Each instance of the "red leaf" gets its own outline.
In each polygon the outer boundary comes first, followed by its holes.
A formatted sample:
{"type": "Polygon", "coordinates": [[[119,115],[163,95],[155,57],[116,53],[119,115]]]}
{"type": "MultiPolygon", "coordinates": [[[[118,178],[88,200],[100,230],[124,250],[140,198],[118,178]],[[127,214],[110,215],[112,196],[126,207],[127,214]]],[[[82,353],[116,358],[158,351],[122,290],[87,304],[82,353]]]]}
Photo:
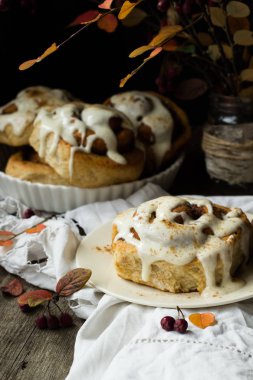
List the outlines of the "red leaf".
{"type": "Polygon", "coordinates": [[[111,33],[115,31],[118,25],[118,21],[116,17],[112,14],[109,14],[98,20],[97,25],[99,28],[109,33],[111,33]]]}
{"type": "Polygon", "coordinates": [[[19,305],[23,305],[27,304],[31,307],[35,307],[43,302],[51,300],[53,296],[52,292],[46,290],[38,289],[39,290],[35,290],[27,292],[21,295],[18,299],[18,301],[19,305]]]}
{"type": "Polygon", "coordinates": [[[88,269],[82,268],[77,268],[69,272],[59,280],[56,286],[56,291],[60,296],[67,297],[71,295],[77,291],[83,288],[90,277],[92,272],[88,269]]]}
{"type": "Polygon", "coordinates": [[[36,226],[25,230],[25,232],[29,234],[38,233],[45,229],[47,227],[43,224],[39,224],[36,226]]]}
{"type": "Polygon", "coordinates": [[[9,240],[5,241],[0,241],[0,246],[12,246],[13,244],[13,240],[9,240]]]}
{"type": "Polygon", "coordinates": [[[113,0],[104,0],[104,2],[99,5],[98,4],[98,8],[110,10],[111,8],[111,7],[113,0]]]}
{"type": "Polygon", "coordinates": [[[79,25],[80,24],[84,24],[97,21],[101,16],[101,14],[96,10],[88,10],[78,16],[74,20],[70,25],[71,26],[79,25]]]}
{"type": "Polygon", "coordinates": [[[14,279],[4,286],[1,287],[2,292],[16,297],[17,296],[21,295],[23,292],[24,291],[22,282],[18,279],[14,279]]]}

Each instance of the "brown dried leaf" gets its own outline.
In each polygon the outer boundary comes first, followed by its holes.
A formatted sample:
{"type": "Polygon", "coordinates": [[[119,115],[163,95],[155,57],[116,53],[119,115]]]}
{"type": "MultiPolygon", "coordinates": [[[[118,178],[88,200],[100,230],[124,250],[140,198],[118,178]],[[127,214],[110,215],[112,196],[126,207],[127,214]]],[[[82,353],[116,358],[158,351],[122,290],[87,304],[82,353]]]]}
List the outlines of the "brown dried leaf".
{"type": "Polygon", "coordinates": [[[20,296],[23,292],[24,291],[22,282],[18,279],[17,278],[11,281],[7,284],[1,287],[2,292],[16,297],[16,296],[20,296]]]}
{"type": "Polygon", "coordinates": [[[250,14],[250,9],[247,5],[247,4],[237,1],[231,1],[227,4],[226,8],[227,14],[236,18],[241,18],[248,17],[250,14]]]}
{"type": "Polygon", "coordinates": [[[177,99],[184,100],[192,100],[204,94],[208,89],[206,82],[198,78],[193,78],[181,82],[177,87],[175,92],[174,95],[177,99]]]}
{"type": "Polygon", "coordinates": [[[96,10],[89,10],[77,16],[69,26],[73,26],[82,24],[86,24],[95,22],[103,15],[96,10]]]}
{"type": "Polygon", "coordinates": [[[125,18],[122,20],[122,24],[126,27],[133,27],[138,25],[148,16],[146,12],[139,8],[134,8],[132,12],[125,18]]]}
{"type": "Polygon", "coordinates": [[[242,81],[246,81],[253,82],[253,68],[251,68],[243,70],[240,74],[240,77],[242,81]]]}
{"type": "Polygon", "coordinates": [[[133,73],[129,73],[131,74],[127,74],[122,80],[121,78],[119,86],[120,88],[124,87],[124,86],[129,79],[135,74],[133,73]]]}
{"type": "Polygon", "coordinates": [[[222,9],[218,7],[210,7],[209,10],[210,10],[210,14],[211,20],[214,26],[216,26],[224,28],[226,24],[226,16],[223,10],[224,9],[222,9]]]}
{"type": "Polygon", "coordinates": [[[162,27],[157,35],[150,41],[149,45],[153,47],[156,47],[162,44],[168,39],[175,37],[181,30],[182,32],[182,26],[178,25],[173,25],[175,26],[168,26],[162,27]]]}
{"type": "Polygon", "coordinates": [[[197,36],[200,42],[203,46],[208,46],[212,44],[213,44],[213,40],[211,36],[209,36],[211,35],[205,32],[199,32],[197,36]]]}
{"type": "Polygon", "coordinates": [[[142,0],[138,0],[135,2],[131,2],[127,0],[123,3],[123,4],[119,13],[118,16],[119,19],[122,20],[128,16],[133,10],[142,0]]]}
{"type": "Polygon", "coordinates": [[[229,31],[231,35],[233,35],[239,30],[249,30],[250,28],[250,23],[248,19],[246,18],[235,18],[231,16],[229,16],[227,17],[228,27],[229,31]]]}
{"type": "Polygon", "coordinates": [[[253,44],[253,32],[249,30],[239,30],[234,34],[233,39],[234,37],[234,42],[239,45],[244,46],[252,46],[253,44]]]}
{"type": "Polygon", "coordinates": [[[118,25],[118,21],[114,14],[108,14],[98,20],[97,25],[99,29],[106,31],[107,33],[111,33],[115,31],[118,25]]]}
{"type": "Polygon", "coordinates": [[[29,60],[24,62],[19,66],[19,70],[22,71],[23,71],[31,67],[36,63],[37,63],[37,60],[35,59],[31,59],[33,60],[29,60]]]}
{"type": "Polygon", "coordinates": [[[30,60],[23,63],[19,66],[19,70],[25,70],[33,66],[34,64],[39,62],[54,52],[58,49],[58,47],[55,42],[50,47],[45,50],[42,55],[41,55],[36,59],[30,60]]]}
{"type": "Polygon", "coordinates": [[[131,58],[134,58],[146,52],[147,51],[152,49],[153,48],[148,45],[143,45],[145,46],[142,46],[136,49],[129,54],[130,59],[131,58]]]}
{"type": "Polygon", "coordinates": [[[58,281],[56,287],[56,291],[59,295],[60,296],[67,297],[78,291],[83,288],[89,279],[92,273],[90,269],[81,268],[77,268],[75,269],[70,271],[58,281]]]}
{"type": "Polygon", "coordinates": [[[44,302],[47,301],[51,300],[53,296],[52,292],[51,292],[47,290],[38,289],[38,290],[29,291],[21,295],[18,299],[19,306],[20,305],[28,305],[31,307],[35,307],[44,302]]]}

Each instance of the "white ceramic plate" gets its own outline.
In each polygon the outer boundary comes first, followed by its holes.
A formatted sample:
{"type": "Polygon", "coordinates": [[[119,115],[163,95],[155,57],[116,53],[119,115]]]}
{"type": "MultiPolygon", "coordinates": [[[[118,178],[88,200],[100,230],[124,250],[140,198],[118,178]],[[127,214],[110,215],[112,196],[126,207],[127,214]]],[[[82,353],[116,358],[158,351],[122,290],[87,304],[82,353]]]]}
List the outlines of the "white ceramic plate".
{"type": "MultiPolygon", "coordinates": [[[[37,183],[32,183],[18,179],[5,174],[4,172],[0,171],[0,193],[3,197],[10,196],[19,200],[27,206],[39,210],[59,213],[68,211],[88,203],[111,200],[119,198],[126,198],[149,182],[159,185],[166,190],[169,190],[183,161],[183,154],[170,166],[165,170],[151,177],[131,182],[104,187],[87,189],[69,186],[52,185],[48,185],[37,183]]],[[[2,159],[0,150],[0,161],[2,159]]]]}
{"type": "Polygon", "coordinates": [[[122,279],[117,275],[113,265],[113,258],[109,251],[111,240],[111,221],[88,235],[81,243],[77,251],[77,263],[78,267],[85,267],[92,270],[92,275],[89,284],[95,287],[105,293],[126,301],[138,304],[157,307],[162,307],[175,308],[177,305],[183,308],[189,308],[210,307],[238,302],[253,297],[253,263],[249,264],[242,277],[246,284],[238,290],[231,293],[220,296],[212,297],[201,297],[198,292],[176,294],[165,292],[146,286],[138,284],[122,279]]]}

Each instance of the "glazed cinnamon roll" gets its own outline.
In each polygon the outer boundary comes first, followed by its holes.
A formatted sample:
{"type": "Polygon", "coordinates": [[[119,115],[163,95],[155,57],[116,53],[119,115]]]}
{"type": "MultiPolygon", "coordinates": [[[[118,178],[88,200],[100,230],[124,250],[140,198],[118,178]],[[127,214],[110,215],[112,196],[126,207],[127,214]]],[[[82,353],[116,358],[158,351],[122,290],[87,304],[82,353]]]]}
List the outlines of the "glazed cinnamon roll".
{"type": "Polygon", "coordinates": [[[39,111],[34,123],[34,128],[29,141],[31,145],[42,159],[56,171],[60,177],[64,178],[70,185],[87,188],[92,188],[136,180],[141,175],[144,164],[144,152],[136,146],[136,137],[135,130],[130,120],[121,112],[103,105],[90,105],[78,102],[66,104],[60,107],[45,107],[39,111]]]}
{"type": "Polygon", "coordinates": [[[147,285],[158,289],[175,293],[196,291],[214,295],[220,293],[236,290],[242,283],[238,281],[234,281],[232,277],[241,264],[247,261],[251,253],[253,232],[252,227],[246,216],[239,208],[229,208],[214,204],[206,199],[183,198],[170,196],[166,196],[141,204],[138,208],[128,210],[117,216],[113,222],[112,241],[112,249],[116,271],[123,278],[138,283],[147,285]]]}
{"type": "Polygon", "coordinates": [[[124,113],[132,122],[135,127],[139,141],[143,143],[146,149],[147,155],[147,160],[146,171],[151,173],[163,168],[168,164],[170,159],[176,155],[188,141],[190,137],[190,129],[187,118],[183,111],[171,101],[167,98],[153,92],[137,91],[128,92],[117,94],[108,99],[105,103],[124,113]]]}
{"type": "Polygon", "coordinates": [[[52,89],[42,86],[33,86],[35,87],[30,87],[23,90],[17,94],[16,98],[0,108],[0,143],[6,144],[12,146],[20,146],[28,144],[30,135],[33,127],[33,122],[40,108],[46,105],[60,105],[64,104],[72,99],[72,96],[64,90],[52,89]]]}

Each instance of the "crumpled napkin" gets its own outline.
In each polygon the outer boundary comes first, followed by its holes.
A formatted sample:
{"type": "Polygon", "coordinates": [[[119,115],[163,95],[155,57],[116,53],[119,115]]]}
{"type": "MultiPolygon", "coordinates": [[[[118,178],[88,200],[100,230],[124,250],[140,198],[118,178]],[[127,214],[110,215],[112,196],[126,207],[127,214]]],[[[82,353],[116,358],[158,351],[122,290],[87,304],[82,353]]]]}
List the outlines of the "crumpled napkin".
{"type": "MultiPolygon", "coordinates": [[[[72,295],[70,305],[77,315],[83,318],[88,318],[77,334],[73,362],[66,380],[124,380],[131,379],[138,380],[165,379],[182,380],[186,379],[195,380],[242,379],[253,379],[253,304],[251,300],[231,305],[213,308],[210,310],[216,314],[217,325],[202,330],[190,324],[188,333],[183,335],[175,332],[166,332],[160,328],[160,319],[166,315],[176,316],[176,310],[151,307],[132,304],[101,293],[95,289],[87,287],[72,295]]],[[[43,288],[55,289],[56,280],[75,266],[75,253],[81,238],[77,224],[88,233],[114,217],[117,213],[129,207],[136,206],[144,201],[166,194],[162,189],[155,185],[149,184],[125,200],[118,200],[87,205],[58,216],[46,222],[47,228],[38,235],[21,235],[14,248],[0,248],[0,264],[10,272],[15,273],[32,283],[43,288]]],[[[34,216],[29,219],[19,219],[25,207],[10,197],[0,202],[0,227],[17,233],[42,220],[41,216],[34,216]]],[[[241,207],[244,211],[253,212],[253,196],[245,197],[208,197],[215,202],[230,206],[241,207]]],[[[186,316],[193,312],[204,312],[210,309],[183,311],[186,316]]]]}

